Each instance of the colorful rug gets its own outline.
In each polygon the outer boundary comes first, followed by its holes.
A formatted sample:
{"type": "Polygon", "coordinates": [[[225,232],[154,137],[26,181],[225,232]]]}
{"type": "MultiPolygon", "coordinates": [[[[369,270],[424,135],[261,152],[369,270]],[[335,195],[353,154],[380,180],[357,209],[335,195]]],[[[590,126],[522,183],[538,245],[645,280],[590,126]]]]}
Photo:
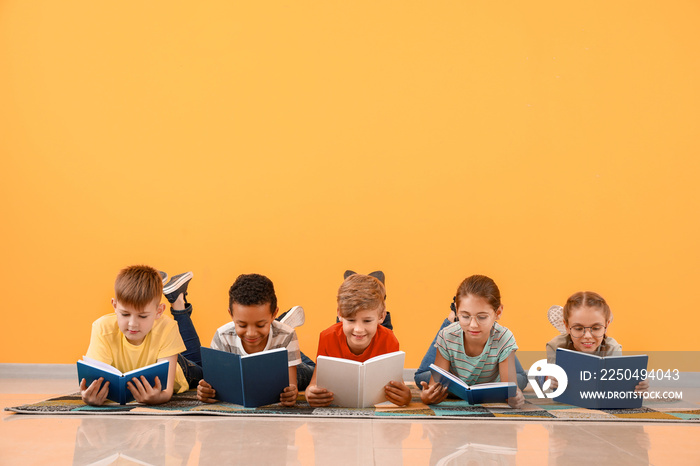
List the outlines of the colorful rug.
{"type": "Polygon", "coordinates": [[[356,409],[335,407],[311,408],[301,394],[295,408],[272,405],[256,408],[245,408],[241,406],[222,402],[207,404],[197,401],[196,392],[190,391],[180,395],[175,395],[170,402],[157,406],[147,406],[136,403],[121,405],[110,402],[100,407],[85,406],[78,394],[61,396],[35,403],[6,408],[4,410],[22,414],[61,415],[123,414],[140,415],[210,415],[233,416],[270,416],[395,419],[492,419],[503,419],[533,421],[599,421],[658,422],[700,422],[700,403],[673,400],[644,403],[643,407],[638,409],[598,410],[580,408],[555,402],[549,399],[537,399],[532,393],[526,393],[526,405],[521,409],[512,409],[506,404],[470,405],[462,400],[448,400],[438,404],[429,406],[421,403],[416,389],[410,406],[400,408],[388,402],[371,408],[356,409]]]}

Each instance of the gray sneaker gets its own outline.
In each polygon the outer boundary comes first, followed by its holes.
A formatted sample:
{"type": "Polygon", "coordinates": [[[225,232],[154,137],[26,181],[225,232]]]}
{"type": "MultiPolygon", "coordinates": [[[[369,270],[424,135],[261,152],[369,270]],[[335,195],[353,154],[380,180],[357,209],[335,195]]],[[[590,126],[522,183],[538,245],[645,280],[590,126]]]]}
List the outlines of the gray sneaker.
{"type": "Polygon", "coordinates": [[[164,285],[168,278],[168,274],[166,272],[162,271],[158,271],[159,274],[162,279],[162,282],[164,285]]]}
{"type": "Polygon", "coordinates": [[[299,327],[305,323],[305,315],[303,307],[299,306],[294,306],[281,317],[280,322],[285,324],[293,328],[299,327]]]}
{"type": "Polygon", "coordinates": [[[172,304],[176,301],[179,295],[184,293],[186,298],[188,285],[193,276],[192,271],[173,276],[167,284],[163,288],[163,293],[168,301],[172,304]]]}

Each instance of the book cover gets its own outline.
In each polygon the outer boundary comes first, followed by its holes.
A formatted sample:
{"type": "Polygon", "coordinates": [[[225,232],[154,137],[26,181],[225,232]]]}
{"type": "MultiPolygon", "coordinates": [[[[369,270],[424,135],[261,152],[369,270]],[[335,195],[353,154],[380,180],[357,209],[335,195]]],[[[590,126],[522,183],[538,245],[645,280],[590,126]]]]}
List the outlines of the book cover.
{"type": "Polygon", "coordinates": [[[431,363],[430,368],[434,381],[446,386],[448,391],[454,395],[466,401],[470,404],[499,403],[506,402],[507,398],[515,396],[517,389],[515,382],[498,382],[479,384],[470,386],[455,375],[431,363]]]}
{"type": "Polygon", "coordinates": [[[563,394],[553,399],[558,402],[591,409],[615,409],[638,408],[642,406],[642,398],[634,395],[634,387],[643,380],[640,373],[646,370],[648,361],[648,355],[614,356],[599,356],[562,348],[558,348],[556,352],[556,364],[565,371],[568,379],[567,387],[563,394]]]}
{"type": "Polygon", "coordinates": [[[216,391],[216,399],[248,407],[257,407],[279,402],[280,395],[289,384],[288,356],[286,347],[244,356],[204,347],[201,348],[203,374],[204,378],[216,391]]]}
{"type": "Polygon", "coordinates": [[[122,405],[134,400],[133,396],[125,384],[134,377],[140,378],[143,374],[151,386],[155,386],[155,377],[159,378],[163,389],[167,387],[168,379],[169,361],[162,361],[126,373],[122,373],[111,365],[84,356],[82,360],[77,361],[78,379],[79,383],[84,377],[88,386],[95,380],[103,376],[105,382],[110,382],[107,398],[122,405]]]}
{"type": "Polygon", "coordinates": [[[323,356],[319,356],[317,362],[317,386],[325,388],[334,394],[333,404],[343,407],[359,408],[370,407],[387,400],[386,399],[384,387],[391,381],[402,381],[405,352],[399,351],[382,355],[369,359],[363,363],[346,359],[323,356]]]}

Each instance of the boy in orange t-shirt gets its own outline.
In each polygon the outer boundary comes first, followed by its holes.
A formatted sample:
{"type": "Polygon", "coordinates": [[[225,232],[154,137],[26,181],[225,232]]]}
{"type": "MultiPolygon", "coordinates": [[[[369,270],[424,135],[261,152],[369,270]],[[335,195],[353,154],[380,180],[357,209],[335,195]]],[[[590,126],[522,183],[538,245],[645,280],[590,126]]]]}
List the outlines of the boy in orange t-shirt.
{"type": "MultiPolygon", "coordinates": [[[[329,356],[363,362],[373,357],[399,350],[399,343],[392,331],[380,325],[385,318],[386,312],[384,298],[386,294],[384,287],[377,278],[367,275],[353,274],[348,277],[339,288],[337,313],[340,321],[322,332],[319,338],[318,356],[329,356]]],[[[314,371],[311,381],[305,392],[306,398],[310,406],[319,407],[331,405],[334,395],[326,389],[316,385],[316,369],[314,371]]],[[[386,399],[400,406],[407,405],[411,400],[411,392],[403,381],[392,381],[385,387],[386,399]]]]}

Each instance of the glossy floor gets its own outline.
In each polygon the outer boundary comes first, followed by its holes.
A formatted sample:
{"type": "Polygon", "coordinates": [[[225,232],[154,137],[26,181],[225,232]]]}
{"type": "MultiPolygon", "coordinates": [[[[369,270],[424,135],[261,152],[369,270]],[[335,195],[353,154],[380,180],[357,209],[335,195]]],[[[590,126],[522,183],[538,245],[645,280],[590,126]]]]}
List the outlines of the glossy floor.
{"type": "MultiPolygon", "coordinates": [[[[700,425],[617,423],[485,421],[459,421],[335,420],[260,418],[249,419],[207,416],[54,416],[18,415],[2,411],[0,426],[0,465],[58,464],[151,464],[155,465],[240,464],[400,465],[515,464],[615,464],[700,465],[700,425]]],[[[0,378],[0,404],[4,407],[37,401],[58,394],[74,392],[73,379],[36,379],[0,378]]]]}

